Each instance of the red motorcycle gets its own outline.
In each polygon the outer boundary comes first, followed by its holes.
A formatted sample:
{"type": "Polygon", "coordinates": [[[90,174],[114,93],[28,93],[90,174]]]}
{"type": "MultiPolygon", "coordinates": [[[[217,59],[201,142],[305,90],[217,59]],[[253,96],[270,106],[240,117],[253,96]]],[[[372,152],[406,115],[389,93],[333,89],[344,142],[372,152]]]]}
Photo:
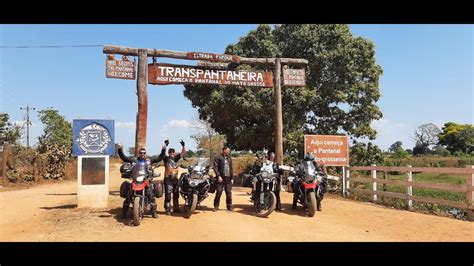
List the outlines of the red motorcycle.
{"type": "Polygon", "coordinates": [[[150,188],[157,198],[163,195],[162,182],[153,182],[153,178],[161,175],[153,172],[153,167],[147,168],[147,164],[144,162],[138,162],[132,166],[128,173],[122,173],[122,177],[132,179],[131,183],[125,181],[121,187],[121,197],[131,197],[131,202],[133,205],[133,224],[136,226],[140,225],[143,215],[145,211],[150,211],[150,196],[146,193],[150,188]]]}
{"type": "Polygon", "coordinates": [[[293,192],[297,195],[294,195],[295,200],[306,208],[309,217],[313,217],[317,210],[321,210],[321,202],[323,198],[324,194],[324,183],[325,173],[321,169],[317,169],[311,160],[305,160],[296,167],[294,172],[295,176],[287,178],[291,181],[293,188],[293,192]]]}

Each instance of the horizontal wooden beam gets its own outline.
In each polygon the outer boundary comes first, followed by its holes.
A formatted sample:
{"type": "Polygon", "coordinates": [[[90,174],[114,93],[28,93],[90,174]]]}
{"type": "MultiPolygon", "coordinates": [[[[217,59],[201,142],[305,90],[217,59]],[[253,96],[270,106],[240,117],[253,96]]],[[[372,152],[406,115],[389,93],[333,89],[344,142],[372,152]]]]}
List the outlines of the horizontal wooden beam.
{"type": "Polygon", "coordinates": [[[411,171],[412,172],[435,173],[459,174],[467,174],[467,169],[465,168],[458,168],[436,167],[413,167],[411,168],[405,167],[383,166],[354,166],[352,167],[348,167],[348,170],[355,171],[370,171],[374,170],[379,171],[390,171],[407,172],[411,171]]]}
{"type": "Polygon", "coordinates": [[[411,184],[414,187],[428,188],[435,189],[446,190],[460,192],[466,192],[467,190],[467,185],[451,184],[434,183],[418,182],[412,181],[407,183],[411,184]]]}
{"type": "MultiPolygon", "coordinates": [[[[147,50],[147,55],[150,57],[156,56],[157,57],[165,57],[178,59],[193,60],[197,60],[188,58],[187,52],[182,52],[169,50],[149,49],[144,49],[147,50]]],[[[139,48],[134,48],[122,46],[112,45],[104,45],[103,50],[103,54],[117,54],[133,56],[137,56],[139,48]]],[[[275,64],[276,58],[250,58],[240,57],[239,63],[243,64],[247,64],[251,65],[256,64],[275,64]]],[[[304,59],[292,58],[281,58],[281,64],[308,64],[308,60],[304,59]]],[[[227,60],[214,60],[217,62],[230,62],[227,60]]],[[[202,58],[198,60],[203,60],[202,58]]]]}
{"type": "Polygon", "coordinates": [[[373,194],[384,196],[395,197],[393,198],[407,199],[408,197],[407,195],[399,193],[392,192],[378,191],[374,191],[367,189],[362,189],[350,188],[349,191],[359,192],[362,193],[374,195],[373,194]]]}
{"type": "Polygon", "coordinates": [[[407,186],[408,182],[409,181],[403,180],[384,179],[383,179],[361,178],[348,178],[349,181],[354,182],[352,181],[361,182],[372,182],[383,183],[392,185],[396,185],[407,186]]]}
{"type": "Polygon", "coordinates": [[[385,166],[350,166],[352,167],[348,167],[347,170],[356,171],[370,171],[374,170],[381,171],[398,171],[403,172],[407,171],[408,168],[407,167],[403,167],[385,166]]]}
{"type": "Polygon", "coordinates": [[[375,182],[380,184],[384,184],[395,185],[405,186],[405,187],[410,185],[414,187],[428,188],[435,189],[445,190],[459,192],[464,192],[468,191],[468,186],[464,185],[455,184],[435,183],[420,182],[403,180],[385,179],[360,178],[348,178],[349,181],[354,182],[375,182]]]}
{"type": "Polygon", "coordinates": [[[350,188],[349,190],[351,191],[373,195],[374,194],[382,196],[386,196],[395,198],[406,199],[411,199],[414,201],[429,203],[442,205],[459,208],[464,209],[472,208],[474,207],[469,207],[467,203],[441,199],[429,198],[417,196],[409,196],[405,194],[398,193],[392,192],[378,191],[374,191],[367,189],[360,189],[350,188]]]}

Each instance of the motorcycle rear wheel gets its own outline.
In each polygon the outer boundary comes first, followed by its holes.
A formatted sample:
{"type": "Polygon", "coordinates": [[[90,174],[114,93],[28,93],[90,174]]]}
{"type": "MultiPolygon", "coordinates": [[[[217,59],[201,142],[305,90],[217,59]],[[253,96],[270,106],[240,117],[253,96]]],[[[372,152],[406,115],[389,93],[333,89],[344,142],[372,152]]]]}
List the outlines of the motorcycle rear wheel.
{"type": "Polygon", "coordinates": [[[143,217],[143,214],[141,206],[142,204],[142,200],[140,197],[136,197],[134,198],[133,209],[133,222],[135,226],[139,226],[143,217]]]}
{"type": "Polygon", "coordinates": [[[268,192],[264,192],[264,197],[265,205],[270,206],[266,209],[262,209],[262,207],[260,204],[260,200],[258,195],[257,195],[255,200],[254,201],[254,206],[256,214],[259,217],[266,217],[270,215],[274,210],[276,206],[276,198],[275,194],[271,191],[266,191],[268,192]],[[266,202],[269,201],[271,202],[266,202]]]}

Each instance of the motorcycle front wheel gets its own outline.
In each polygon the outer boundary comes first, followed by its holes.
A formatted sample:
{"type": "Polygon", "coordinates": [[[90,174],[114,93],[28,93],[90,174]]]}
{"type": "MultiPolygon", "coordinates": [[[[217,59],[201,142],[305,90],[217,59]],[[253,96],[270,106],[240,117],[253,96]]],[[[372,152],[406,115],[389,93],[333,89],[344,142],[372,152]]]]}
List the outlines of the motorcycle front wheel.
{"type": "Polygon", "coordinates": [[[313,217],[315,215],[317,207],[316,198],[314,191],[310,191],[307,196],[309,199],[309,201],[307,207],[309,217],[313,217]]]}
{"type": "Polygon", "coordinates": [[[142,200],[140,197],[136,197],[134,198],[133,207],[133,216],[134,220],[133,222],[135,226],[141,225],[140,224],[143,216],[142,207],[142,200]]]}
{"type": "Polygon", "coordinates": [[[264,201],[261,205],[259,195],[257,195],[254,201],[254,206],[256,214],[259,217],[266,217],[272,213],[276,206],[276,198],[275,194],[271,191],[268,191],[264,192],[264,201]]]}
{"type": "Polygon", "coordinates": [[[194,212],[196,208],[198,199],[198,195],[193,193],[191,197],[190,195],[188,200],[189,200],[188,204],[185,205],[183,215],[185,218],[189,218],[194,212]]]}

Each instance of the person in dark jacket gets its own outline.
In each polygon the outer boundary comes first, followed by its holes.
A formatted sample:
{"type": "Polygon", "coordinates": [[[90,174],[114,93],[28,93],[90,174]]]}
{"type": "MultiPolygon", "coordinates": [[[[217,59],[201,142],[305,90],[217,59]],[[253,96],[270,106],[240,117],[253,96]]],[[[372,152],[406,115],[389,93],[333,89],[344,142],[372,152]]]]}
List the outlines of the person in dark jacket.
{"type": "Polygon", "coordinates": [[[222,154],[218,155],[215,159],[213,164],[213,168],[216,174],[217,182],[216,191],[216,195],[214,201],[214,211],[218,211],[221,196],[224,189],[226,194],[226,206],[229,211],[233,211],[232,198],[233,171],[232,164],[232,160],[230,154],[230,148],[224,145],[222,154]]]}
{"type": "MultiPolygon", "coordinates": [[[[120,158],[125,162],[131,163],[146,162],[147,168],[153,164],[160,162],[162,160],[159,156],[155,156],[148,158],[147,157],[145,148],[139,148],[139,154],[136,158],[132,157],[127,157],[123,152],[123,147],[120,143],[118,146],[118,153],[120,158]]],[[[155,196],[153,192],[153,187],[151,185],[146,187],[145,192],[150,198],[150,211],[153,218],[158,218],[157,212],[157,208],[155,196]]],[[[129,195],[125,199],[123,203],[122,215],[123,219],[127,217],[127,213],[131,202],[131,194],[129,190],[129,195]]]]}
{"type": "Polygon", "coordinates": [[[185,147],[185,143],[182,139],[181,142],[182,150],[180,154],[175,155],[175,149],[171,148],[168,151],[168,156],[165,156],[166,148],[170,142],[166,139],[162,147],[161,153],[159,157],[164,161],[165,169],[164,185],[165,187],[165,200],[164,207],[167,215],[171,215],[171,208],[170,203],[171,199],[171,195],[173,192],[173,212],[180,213],[179,204],[179,197],[178,174],[178,170],[179,170],[177,162],[182,158],[185,158],[186,152],[185,147]]]}

